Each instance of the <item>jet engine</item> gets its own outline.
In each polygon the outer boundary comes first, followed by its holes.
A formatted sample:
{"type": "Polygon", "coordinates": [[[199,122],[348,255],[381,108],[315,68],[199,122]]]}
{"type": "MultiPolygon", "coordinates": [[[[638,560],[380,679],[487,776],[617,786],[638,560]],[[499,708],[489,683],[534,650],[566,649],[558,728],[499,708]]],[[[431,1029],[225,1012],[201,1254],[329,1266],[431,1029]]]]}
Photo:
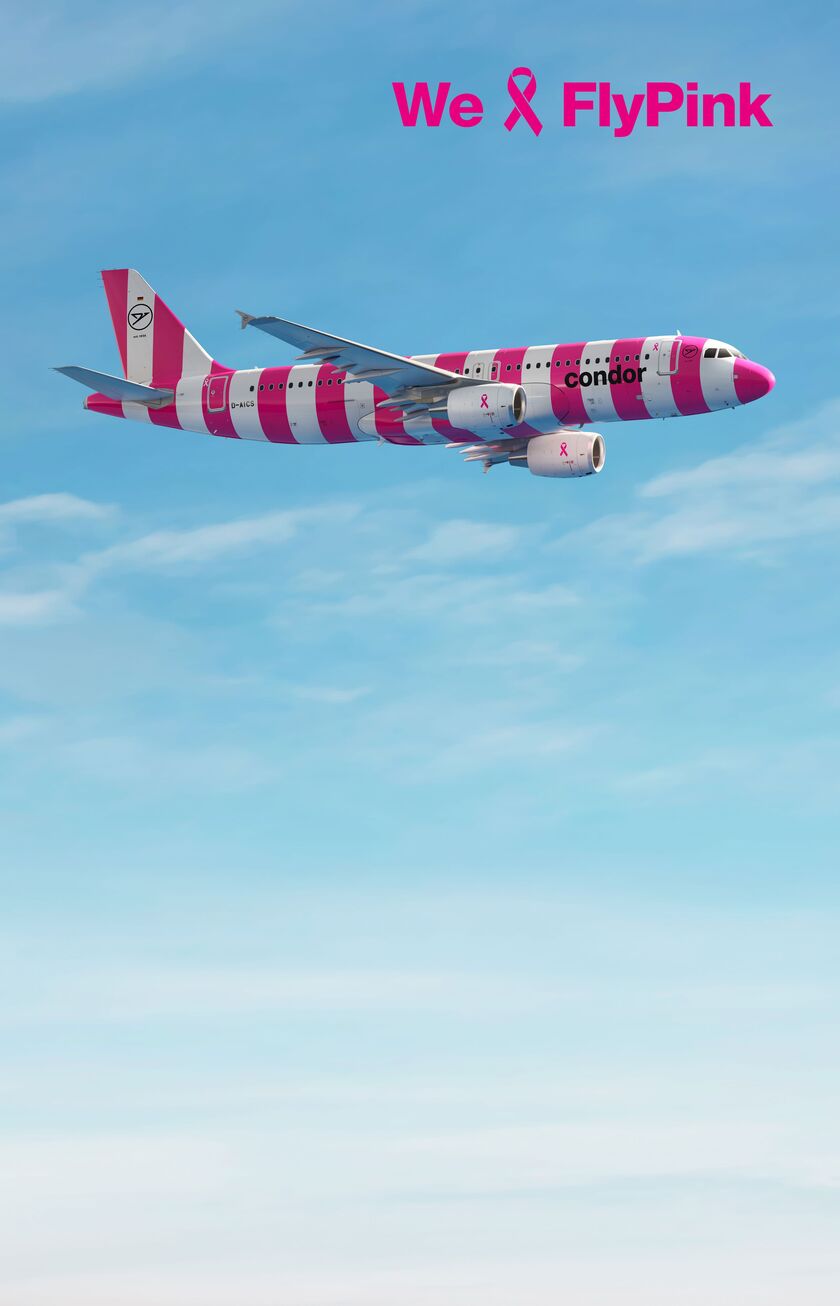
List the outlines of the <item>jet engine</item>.
{"type": "Polygon", "coordinates": [[[525,451],[510,458],[511,465],[526,467],[536,476],[559,478],[579,477],[599,473],[603,469],[605,458],[605,442],[600,434],[565,430],[533,437],[529,440],[525,451]]]}
{"type": "Polygon", "coordinates": [[[501,431],[520,424],[525,418],[527,402],[525,389],[520,386],[496,383],[491,384],[463,386],[454,390],[447,398],[447,419],[452,425],[478,433],[486,431],[501,431]]]}

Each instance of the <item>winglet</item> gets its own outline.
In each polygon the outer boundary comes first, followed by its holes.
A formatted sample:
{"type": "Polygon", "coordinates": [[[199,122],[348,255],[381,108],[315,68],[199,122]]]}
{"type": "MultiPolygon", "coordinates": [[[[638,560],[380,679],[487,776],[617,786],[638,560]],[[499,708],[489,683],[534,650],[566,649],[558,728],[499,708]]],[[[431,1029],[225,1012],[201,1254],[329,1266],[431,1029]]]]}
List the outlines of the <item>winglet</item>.
{"type": "Polygon", "coordinates": [[[239,310],[235,310],[241,319],[241,329],[245,329],[251,322],[255,320],[255,316],[239,310]]]}

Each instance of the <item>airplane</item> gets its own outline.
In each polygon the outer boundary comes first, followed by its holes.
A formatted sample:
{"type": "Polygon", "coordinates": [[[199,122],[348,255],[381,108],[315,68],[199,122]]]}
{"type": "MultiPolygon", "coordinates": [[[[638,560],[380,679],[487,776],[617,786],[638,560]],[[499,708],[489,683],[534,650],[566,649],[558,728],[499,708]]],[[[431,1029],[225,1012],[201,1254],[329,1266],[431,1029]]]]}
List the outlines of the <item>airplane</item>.
{"type": "Polygon", "coordinates": [[[328,445],[377,440],[403,446],[446,445],[488,469],[499,463],[523,468],[540,477],[569,478],[601,473],[605,462],[605,439],[591,424],[685,416],[741,406],[765,396],[776,384],[772,372],[721,340],[677,334],[402,356],[275,317],[239,313],[242,328],[254,327],[302,351],[290,365],[234,370],[212,359],[137,270],[116,268],[101,273],[122,363],[122,378],[74,365],[54,369],[90,388],[84,409],[126,419],[224,437],[293,445],[328,445]]]}

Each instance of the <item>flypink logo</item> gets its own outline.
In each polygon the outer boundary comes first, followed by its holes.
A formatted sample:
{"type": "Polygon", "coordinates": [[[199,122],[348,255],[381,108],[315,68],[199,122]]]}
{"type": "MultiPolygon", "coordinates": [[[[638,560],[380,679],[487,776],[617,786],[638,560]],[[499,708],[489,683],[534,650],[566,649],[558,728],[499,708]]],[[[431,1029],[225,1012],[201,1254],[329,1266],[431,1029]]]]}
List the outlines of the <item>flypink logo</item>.
{"type": "MultiPolygon", "coordinates": [[[[649,82],[633,94],[614,91],[610,82],[583,81],[562,83],[562,128],[575,128],[590,115],[599,128],[611,129],[616,138],[628,137],[641,125],[656,128],[669,119],[690,128],[774,126],[764,107],[771,97],[770,92],[754,93],[750,81],[738,83],[737,92],[713,90],[701,92],[699,83],[649,82]]],[[[428,81],[419,81],[409,90],[404,82],[391,83],[403,127],[440,127],[446,114],[454,126],[464,128],[478,127],[485,119],[484,100],[475,92],[461,91],[450,97],[452,82],[438,82],[433,92],[428,81]]],[[[508,133],[522,120],[537,137],[545,126],[532,105],[538,84],[532,68],[521,66],[511,70],[506,86],[513,106],[502,121],[508,133]]]]}
{"type": "Polygon", "coordinates": [[[524,118],[531,130],[538,136],[542,130],[542,123],[530,106],[531,101],[536,90],[536,79],[530,68],[520,67],[513,70],[508,78],[507,89],[514,103],[514,107],[503,124],[507,130],[511,131],[520,118],[524,118]],[[516,79],[524,76],[527,80],[524,88],[520,89],[516,79]]]}

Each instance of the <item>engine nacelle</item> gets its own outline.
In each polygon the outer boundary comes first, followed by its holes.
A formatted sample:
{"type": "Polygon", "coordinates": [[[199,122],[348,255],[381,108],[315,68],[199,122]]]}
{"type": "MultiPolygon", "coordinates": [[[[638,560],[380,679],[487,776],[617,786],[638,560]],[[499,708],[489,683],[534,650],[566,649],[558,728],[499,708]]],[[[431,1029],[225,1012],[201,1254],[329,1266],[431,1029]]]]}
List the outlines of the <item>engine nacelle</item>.
{"type": "Polygon", "coordinates": [[[605,460],[605,443],[601,434],[572,431],[560,431],[532,437],[528,442],[526,451],[520,456],[511,459],[511,465],[526,466],[536,476],[559,478],[581,477],[602,472],[605,460]]]}
{"type": "Polygon", "coordinates": [[[524,422],[527,402],[525,389],[520,386],[496,383],[484,385],[465,386],[454,390],[447,398],[447,418],[452,425],[476,432],[499,432],[524,422]]]}

